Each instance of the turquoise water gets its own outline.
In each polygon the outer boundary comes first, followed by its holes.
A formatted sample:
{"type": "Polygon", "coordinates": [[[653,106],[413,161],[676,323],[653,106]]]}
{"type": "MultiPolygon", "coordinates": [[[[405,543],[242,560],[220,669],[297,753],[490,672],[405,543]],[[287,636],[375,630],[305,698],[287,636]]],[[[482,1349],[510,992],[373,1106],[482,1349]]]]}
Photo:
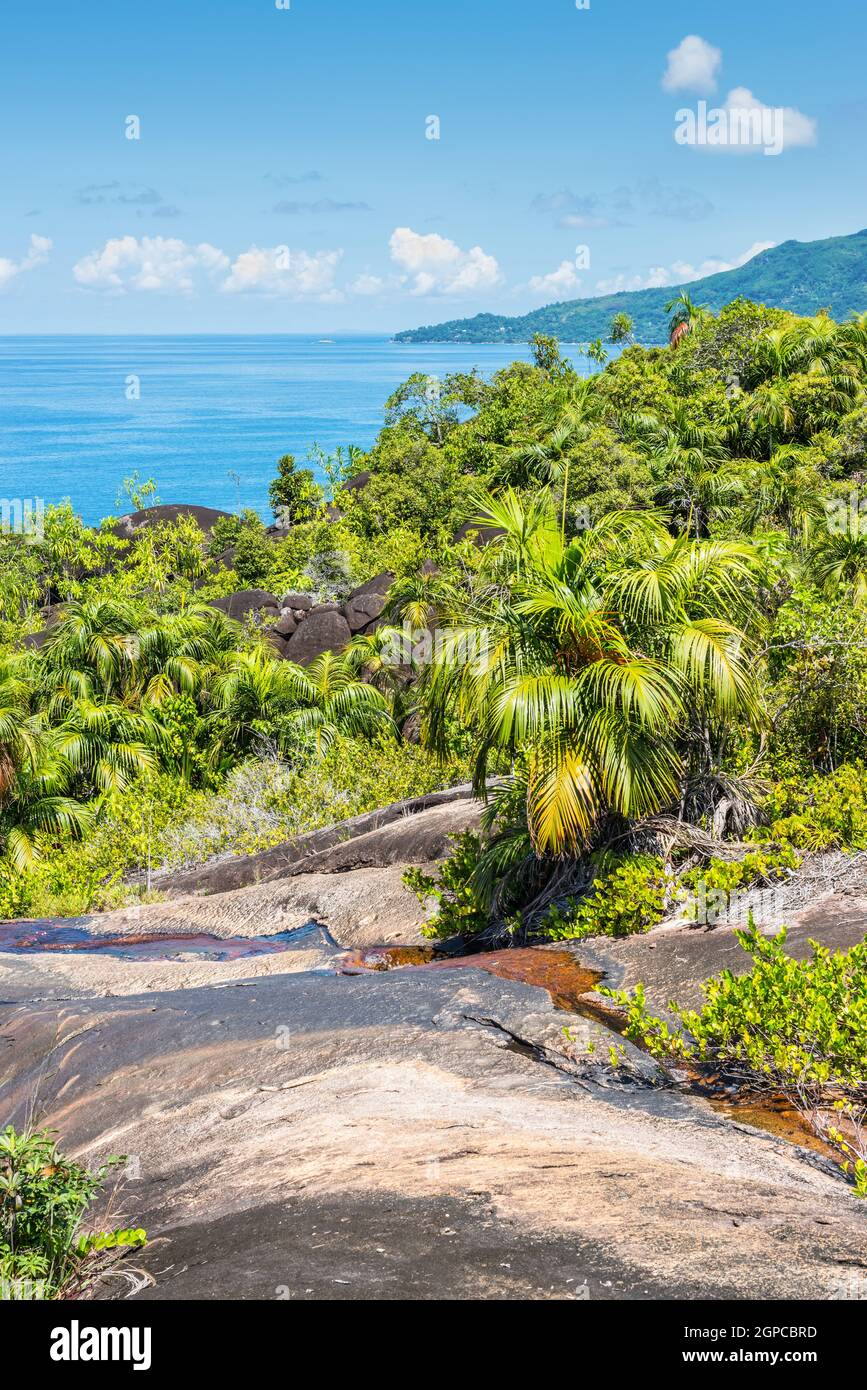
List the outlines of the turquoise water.
{"type": "Polygon", "coordinates": [[[162,503],[188,502],[231,510],[249,506],[268,516],[267,488],[280,455],[289,452],[303,461],[313,442],[329,451],[339,444],[371,445],[382,423],[384,400],[414,370],[439,375],[476,366],[486,375],[530,352],[521,346],[397,345],[384,337],[338,336],[330,344],[309,336],[198,336],[0,337],[0,498],[42,499],[47,504],[69,498],[88,524],[130,508],[116,499],[123,480],[138,470],[142,479],[155,478],[162,503]],[[140,398],[127,399],[128,377],[139,378],[140,398]]]}

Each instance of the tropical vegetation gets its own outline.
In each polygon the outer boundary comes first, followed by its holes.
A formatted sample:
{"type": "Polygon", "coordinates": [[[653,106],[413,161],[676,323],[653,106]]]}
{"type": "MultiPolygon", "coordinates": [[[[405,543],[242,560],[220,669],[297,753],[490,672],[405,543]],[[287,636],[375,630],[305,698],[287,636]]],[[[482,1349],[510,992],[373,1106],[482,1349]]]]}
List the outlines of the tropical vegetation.
{"type": "MultiPolygon", "coordinates": [[[[111,520],[85,528],[68,504],[47,509],[43,536],[0,535],[0,910],[4,915],[79,912],[158,892],[163,868],[255,848],[387,801],[468,779],[486,802],[481,835],[460,843],[443,879],[411,885],[439,903],[435,932],[485,933],[499,941],[645,929],[680,901],[680,890],[735,858],[748,875],[784,855],[854,849],[864,845],[864,761],[867,756],[867,496],[867,318],[802,317],[739,299],[716,313],[690,290],[669,302],[668,346],[646,349],[623,311],[587,349],[593,374],[581,375],[549,334],[534,336],[531,357],[484,379],[478,372],[411,376],[387,401],[384,426],[370,450],[315,451],[305,468],[284,454],[271,490],[276,526],[249,512],[220,518],[210,532],[185,513],[127,534],[111,520]],[[283,658],[265,623],[230,620],[213,602],[247,589],[306,592],[311,603],[339,604],[359,584],[385,573],[392,583],[379,625],[304,666],[283,658]]],[[[150,484],[130,479],[127,495],[152,502],[150,484]]]]}

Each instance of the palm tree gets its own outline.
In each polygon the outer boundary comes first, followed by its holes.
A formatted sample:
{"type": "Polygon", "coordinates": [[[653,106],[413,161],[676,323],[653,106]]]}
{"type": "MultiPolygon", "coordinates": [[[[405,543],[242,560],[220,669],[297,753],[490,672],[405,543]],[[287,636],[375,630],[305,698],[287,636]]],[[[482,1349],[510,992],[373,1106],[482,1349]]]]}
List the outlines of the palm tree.
{"type": "Polygon", "coordinates": [[[61,836],[77,838],[85,832],[93,820],[93,809],[66,795],[74,771],[48,735],[41,740],[36,760],[22,765],[0,799],[0,845],[7,860],[16,872],[21,873],[43,856],[45,841],[61,836]]]}
{"type": "Polygon", "coordinates": [[[837,530],[827,529],[818,538],[810,556],[810,566],[819,584],[829,593],[844,591],[859,606],[867,602],[867,518],[858,510],[849,508],[845,528],[837,530]]]}
{"type": "Polygon", "coordinates": [[[68,706],[62,723],[52,732],[52,740],[58,752],[80,781],[84,794],[102,797],[123,789],[136,777],[156,769],[160,752],[167,746],[167,736],[160,722],[149,712],[131,710],[121,702],[82,695],[68,706]]]}
{"type": "Polygon", "coordinates": [[[690,414],[687,402],[676,400],[665,423],[654,417],[634,421],[635,431],[650,456],[652,470],[657,481],[656,499],[670,509],[674,520],[697,538],[707,534],[708,525],[713,515],[722,517],[731,514],[742,490],[741,480],[730,466],[731,460],[723,440],[713,428],[696,423],[690,414]]]}
{"type": "Polygon", "coordinates": [[[455,615],[426,680],[423,736],[434,749],[445,751],[449,718],[454,715],[478,737],[474,785],[482,791],[494,755],[527,761],[526,818],[537,855],[571,853],[589,842],[604,816],[639,817],[678,801],[694,737],[737,716],[755,716],[756,706],[744,633],[735,623],[748,615],[753,594],[755,557],[749,545],[673,537],[648,513],[612,513],[565,545],[549,497],[535,499],[529,511],[512,491],[501,498],[488,498],[479,522],[501,528],[503,537],[491,544],[491,582],[482,581],[455,615]]]}
{"type": "Polygon", "coordinates": [[[20,769],[24,765],[35,766],[38,757],[39,743],[38,725],[30,710],[32,690],[25,669],[25,660],[21,656],[5,655],[0,658],[0,805],[20,769]]]}
{"type": "Polygon", "coordinates": [[[603,407],[603,403],[595,392],[592,380],[574,380],[559,387],[548,410],[536,423],[535,436],[528,442],[503,450],[501,457],[488,479],[493,487],[507,486],[518,487],[561,485],[561,534],[565,537],[568,500],[570,465],[576,449],[586,440],[603,407]]]}
{"type": "Polygon", "coordinates": [[[45,686],[72,697],[84,693],[119,699],[132,706],[143,704],[157,705],[174,692],[196,693],[207,670],[237,646],[241,629],[214,608],[196,604],[171,614],[157,616],[143,608],[129,603],[101,600],[68,603],[45,643],[43,658],[45,686]]]}
{"type": "Polygon", "coordinates": [[[228,753],[235,755],[245,753],[276,728],[295,703],[292,673],[295,668],[288,663],[269,656],[264,647],[229,654],[211,680],[208,695],[214,711],[207,718],[213,733],[212,758],[228,753]]]}
{"type": "Polygon", "coordinates": [[[743,402],[741,410],[735,409],[735,419],[740,420],[747,430],[760,438],[766,434],[767,438],[766,450],[769,457],[774,453],[775,441],[781,441],[785,436],[794,434],[796,423],[796,415],[788,387],[782,379],[773,379],[762,383],[752,392],[738,399],[743,402]]]}
{"type": "Polygon", "coordinates": [[[624,342],[631,345],[635,342],[634,333],[634,321],[627,312],[619,312],[613,316],[610,331],[610,341],[615,344],[624,342]]]}
{"type": "Polygon", "coordinates": [[[669,343],[672,348],[676,347],[682,338],[709,320],[710,314],[706,307],[695,305],[687,291],[682,292],[666,305],[666,312],[672,315],[669,324],[669,343]]]}
{"type": "Polygon", "coordinates": [[[45,682],[57,689],[66,689],[72,694],[78,690],[98,688],[105,696],[121,695],[138,656],[139,617],[133,607],[126,602],[102,599],[70,602],[65,606],[57,623],[52,627],[43,647],[42,662],[45,682]]]}
{"type": "Polygon", "coordinates": [[[296,706],[289,716],[288,725],[305,737],[312,737],[318,753],[325,753],[338,735],[371,737],[379,733],[396,731],[387,700],[380,690],[359,678],[357,658],[352,653],[339,655],[327,650],[305,668],[287,663],[287,682],[296,706]]]}
{"type": "Polygon", "coordinates": [[[748,472],[747,503],[744,513],[744,527],[750,532],[770,524],[782,527],[793,540],[797,536],[806,541],[813,523],[823,510],[823,480],[812,459],[810,451],[795,445],[784,445],[775,450],[770,459],[754,465],[748,472]]]}
{"type": "Polygon", "coordinates": [[[867,325],[863,318],[856,318],[840,326],[824,312],[812,317],[800,318],[777,328],[765,330],[756,340],[751,359],[753,373],[759,380],[780,382],[798,372],[829,377],[842,396],[850,397],[857,391],[859,374],[863,372],[867,358],[867,325]]]}
{"type": "MultiPolygon", "coordinates": [[[[104,796],[125,786],[131,778],[151,770],[169,756],[169,740],[159,711],[174,694],[199,695],[211,671],[217,671],[235,649],[241,632],[238,626],[207,605],[192,606],[168,615],[157,615],[134,605],[105,601],[69,603],[46,643],[40,662],[40,684],[48,717],[57,725],[58,742],[86,793],[104,796]]],[[[180,765],[191,776],[193,765],[186,757],[180,765]]]]}

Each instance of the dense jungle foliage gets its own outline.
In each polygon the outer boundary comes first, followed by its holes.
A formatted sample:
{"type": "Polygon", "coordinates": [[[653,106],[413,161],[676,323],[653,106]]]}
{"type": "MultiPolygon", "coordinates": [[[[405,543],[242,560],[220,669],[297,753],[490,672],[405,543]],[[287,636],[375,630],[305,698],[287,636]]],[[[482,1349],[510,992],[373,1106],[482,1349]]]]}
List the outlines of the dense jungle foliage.
{"type": "Polygon", "coordinates": [[[867,846],[867,650],[864,621],[867,604],[867,319],[800,318],[739,299],[714,316],[682,295],[674,305],[670,347],[643,349],[622,314],[590,354],[600,369],[583,377],[544,335],[533,339],[533,363],[516,362],[487,381],[475,373],[411,378],[388,400],[384,425],[372,449],[315,455],[308,470],[283,457],[270,492],[280,529],[249,513],[221,520],[210,535],[187,516],[120,540],[109,518],[98,530],[83,526],[69,504],[47,509],[43,536],[0,535],[0,916],[76,913],[158,893],[162,868],[250,850],[370,807],[471,778],[488,799],[482,836],[461,843],[443,881],[411,885],[440,904],[431,929],[562,936],[646,928],[672,907],[686,871],[714,861],[714,846],[749,840],[762,875],[790,870],[801,853],[867,846]],[[261,627],[231,621],[209,601],[254,586],[335,601],[383,570],[395,575],[381,626],[303,669],[279,656],[261,627]]]}

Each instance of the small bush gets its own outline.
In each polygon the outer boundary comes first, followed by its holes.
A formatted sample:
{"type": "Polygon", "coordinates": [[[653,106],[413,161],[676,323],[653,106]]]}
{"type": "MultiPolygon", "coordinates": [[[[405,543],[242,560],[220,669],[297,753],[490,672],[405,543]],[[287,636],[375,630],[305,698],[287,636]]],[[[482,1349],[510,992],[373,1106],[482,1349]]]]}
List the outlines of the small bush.
{"type": "Polygon", "coordinates": [[[540,933],[553,940],[578,939],[591,936],[621,937],[647,931],[665,917],[669,883],[662,861],[651,856],[635,855],[623,858],[619,864],[595,879],[588,894],[551,907],[540,925],[540,933]]]}
{"type": "Polygon", "coordinates": [[[766,817],[771,821],[770,829],[762,832],[762,838],[801,849],[815,851],[834,849],[861,850],[867,848],[867,768],[862,762],[842,765],[833,773],[813,776],[805,780],[795,777],[785,778],[772,788],[763,806],[766,817]]]}
{"type": "Polygon", "coordinates": [[[482,850],[482,843],[479,836],[467,830],[450,838],[454,847],[435,877],[427,874],[415,867],[408,869],[403,876],[403,882],[418,898],[423,905],[434,899],[438,905],[438,911],[422,929],[424,935],[431,938],[448,938],[455,935],[474,935],[488,926],[488,915],[479,898],[474,879],[482,850]]]}
{"type": "Polygon", "coordinates": [[[59,1154],[55,1140],[45,1131],[19,1133],[10,1125],[0,1135],[0,1300],[52,1299],[83,1296],[116,1268],[119,1253],[146,1244],[146,1233],[138,1228],[122,1228],[85,1235],[78,1234],[86,1212],[102,1189],[110,1168],[123,1160],[117,1158],[93,1172],[59,1154]]]}
{"type": "Polygon", "coordinates": [[[695,888],[701,885],[709,892],[715,890],[730,892],[749,887],[758,883],[768,883],[785,878],[789,872],[797,869],[802,864],[802,858],[790,844],[784,844],[779,850],[771,846],[747,853],[741,860],[724,860],[712,858],[704,865],[688,871],[682,876],[681,883],[687,888],[695,888]]]}
{"type": "Polygon", "coordinates": [[[846,951],[833,951],[812,940],[810,958],[799,962],[785,952],[786,928],[772,938],[764,937],[751,920],[748,928],[735,934],[752,961],[752,969],[739,976],[728,970],[702,984],[703,1004],[697,1011],[669,1003],[675,1026],[651,1013],[641,984],[631,992],[599,988],[626,1011],[626,1036],[660,1059],[674,1059],[711,1067],[722,1076],[754,1090],[785,1094],[809,1116],[816,1130],[836,1148],[844,1171],[851,1176],[859,1196],[867,1196],[867,1152],[862,1141],[867,1113],[867,942],[846,951]]]}

